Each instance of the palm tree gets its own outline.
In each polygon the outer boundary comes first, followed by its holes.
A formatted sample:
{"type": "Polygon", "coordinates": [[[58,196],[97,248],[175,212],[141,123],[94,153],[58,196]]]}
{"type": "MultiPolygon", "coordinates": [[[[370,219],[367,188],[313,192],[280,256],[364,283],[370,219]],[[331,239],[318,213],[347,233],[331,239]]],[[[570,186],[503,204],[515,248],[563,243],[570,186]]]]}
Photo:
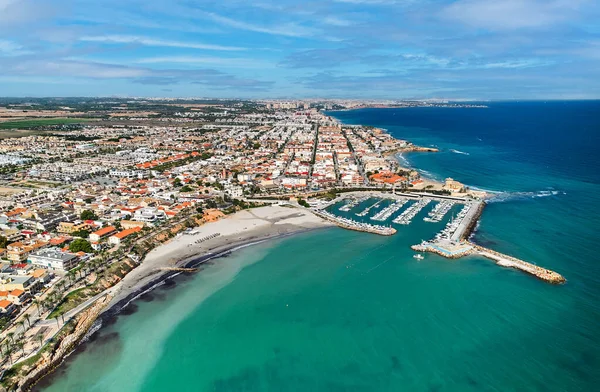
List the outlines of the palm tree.
{"type": "Polygon", "coordinates": [[[37,340],[40,342],[40,348],[42,348],[44,340],[44,335],[40,333],[36,335],[37,340]]]}
{"type": "Polygon", "coordinates": [[[75,278],[75,273],[73,271],[69,271],[67,274],[68,279],[69,279],[70,284],[71,286],[74,282],[75,278]]]}
{"type": "Polygon", "coordinates": [[[53,309],[54,305],[53,301],[51,297],[48,297],[44,302],[44,307],[48,310],[49,310],[53,309]]]}
{"type": "Polygon", "coordinates": [[[21,321],[17,321],[16,324],[16,325],[21,327],[24,331],[25,321],[23,320],[19,320],[21,321]]]}
{"type": "Polygon", "coordinates": [[[37,306],[36,307],[38,312],[38,317],[40,314],[40,301],[38,299],[34,299],[32,302],[32,303],[37,306]]]}
{"type": "Polygon", "coordinates": [[[18,349],[22,350],[23,356],[24,358],[25,354],[24,348],[25,344],[23,341],[19,341],[15,344],[18,349]]]}
{"type": "Polygon", "coordinates": [[[12,356],[13,350],[11,346],[10,346],[7,341],[5,354],[9,359],[11,366],[12,364],[12,356]]]}
{"type": "Polygon", "coordinates": [[[26,322],[27,320],[28,327],[31,328],[31,315],[26,313],[23,316],[23,318],[26,322]]]}
{"type": "Polygon", "coordinates": [[[13,337],[14,337],[14,333],[13,332],[9,332],[7,335],[7,336],[11,343],[13,343],[14,342],[13,337]]]}

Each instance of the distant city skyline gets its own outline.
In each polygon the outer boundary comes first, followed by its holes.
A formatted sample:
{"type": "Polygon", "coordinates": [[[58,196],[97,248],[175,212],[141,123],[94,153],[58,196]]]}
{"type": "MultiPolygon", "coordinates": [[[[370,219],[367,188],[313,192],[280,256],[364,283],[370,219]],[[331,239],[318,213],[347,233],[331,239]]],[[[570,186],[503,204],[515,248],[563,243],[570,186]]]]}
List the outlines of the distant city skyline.
{"type": "Polygon", "coordinates": [[[217,2],[182,0],[102,0],[0,0],[0,95],[13,97],[86,96],[255,98],[307,99],[320,97],[335,99],[429,99],[472,100],[599,99],[600,94],[600,3],[592,0],[468,0],[448,1],[386,0],[258,1],[224,0],[217,2]]]}

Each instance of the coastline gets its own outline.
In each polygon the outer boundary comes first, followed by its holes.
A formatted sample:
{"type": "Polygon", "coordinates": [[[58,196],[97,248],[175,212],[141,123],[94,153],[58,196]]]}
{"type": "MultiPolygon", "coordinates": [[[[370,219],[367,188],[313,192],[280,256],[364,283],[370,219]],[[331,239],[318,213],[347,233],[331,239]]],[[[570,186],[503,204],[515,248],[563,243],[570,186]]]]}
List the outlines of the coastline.
{"type": "Polygon", "coordinates": [[[304,209],[278,206],[267,206],[248,210],[243,210],[217,221],[193,228],[196,234],[183,234],[165,243],[149,252],[141,263],[113,287],[115,294],[109,308],[115,303],[159,277],[181,271],[165,271],[160,269],[171,268],[192,268],[210,259],[215,258],[236,248],[320,228],[335,226],[304,209]],[[221,234],[198,245],[198,240],[215,233],[221,234]]]}
{"type": "Polygon", "coordinates": [[[115,285],[105,291],[110,297],[109,303],[102,303],[101,308],[91,316],[86,310],[96,308],[106,296],[101,297],[81,313],[86,319],[85,330],[76,331],[75,341],[58,357],[53,358],[52,362],[41,367],[37,367],[31,373],[33,379],[27,378],[22,380],[18,390],[30,391],[38,384],[48,377],[52,377],[55,372],[76,349],[102,328],[112,318],[117,316],[130,304],[143,295],[161,286],[166,281],[183,273],[187,274],[194,273],[175,270],[179,268],[196,268],[206,263],[226,256],[237,250],[254,245],[320,229],[335,227],[332,223],[318,217],[307,210],[292,207],[268,206],[247,210],[243,210],[217,221],[193,228],[199,232],[195,235],[181,235],[153,249],[140,264],[115,285]],[[207,247],[187,247],[204,236],[203,232],[218,232],[228,230],[228,235],[218,236],[207,241],[207,247]],[[171,258],[164,257],[169,251],[174,253],[171,258]]]}

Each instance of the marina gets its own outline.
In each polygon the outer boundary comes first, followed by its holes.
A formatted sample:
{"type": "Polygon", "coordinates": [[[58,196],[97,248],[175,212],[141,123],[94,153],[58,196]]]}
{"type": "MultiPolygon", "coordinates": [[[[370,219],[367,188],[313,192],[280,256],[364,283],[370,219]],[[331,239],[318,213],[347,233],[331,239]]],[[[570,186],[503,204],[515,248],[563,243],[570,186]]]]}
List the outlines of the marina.
{"type": "MultiPolygon", "coordinates": [[[[450,220],[442,231],[438,233],[432,241],[424,241],[420,244],[411,246],[414,251],[434,253],[446,258],[457,259],[468,255],[475,254],[495,261],[497,265],[514,268],[530,274],[544,281],[554,284],[564,283],[566,281],[564,277],[556,272],[540,267],[536,265],[519,259],[481,246],[466,240],[475,226],[484,206],[484,202],[473,202],[466,204],[458,214],[450,220]]],[[[442,210],[441,206],[437,213],[442,210]]]]}
{"type": "Polygon", "coordinates": [[[334,223],[339,226],[346,229],[357,231],[367,232],[382,235],[388,236],[392,235],[396,233],[396,229],[389,227],[378,225],[369,224],[356,221],[350,219],[337,216],[327,211],[322,211],[312,210],[316,215],[334,223]]]}
{"type": "Polygon", "coordinates": [[[385,221],[390,218],[393,214],[400,210],[407,202],[407,200],[405,199],[400,199],[394,203],[379,212],[369,219],[379,221],[385,221]]]}
{"type": "Polygon", "coordinates": [[[420,200],[412,205],[407,209],[403,213],[392,221],[397,224],[407,225],[411,223],[413,218],[426,206],[432,201],[428,198],[421,198],[420,200]]]}
{"type": "Polygon", "coordinates": [[[362,211],[356,214],[358,216],[362,217],[368,215],[371,210],[378,207],[385,199],[380,199],[382,200],[379,200],[373,204],[366,208],[362,211]]]}
{"type": "Polygon", "coordinates": [[[369,198],[368,196],[364,196],[357,198],[353,199],[349,202],[343,206],[339,208],[339,211],[348,212],[354,208],[361,203],[369,198]]]}
{"type": "Polygon", "coordinates": [[[331,202],[320,208],[312,208],[313,213],[336,224],[342,228],[388,236],[395,234],[397,230],[392,227],[361,222],[338,216],[324,209],[350,198],[349,202],[337,210],[347,212],[362,202],[373,197],[381,197],[378,201],[355,215],[365,217],[385,200],[396,200],[391,204],[368,219],[384,222],[411,200],[416,201],[392,221],[394,224],[407,225],[411,224],[415,216],[432,201],[438,202],[422,221],[439,224],[456,204],[462,204],[462,207],[430,241],[423,241],[419,244],[411,246],[413,250],[420,253],[415,255],[414,259],[423,260],[421,253],[426,252],[437,254],[448,259],[456,259],[469,255],[475,254],[495,261],[497,265],[514,268],[530,274],[544,281],[555,284],[565,283],[565,278],[555,272],[525,261],[482,247],[467,240],[477,223],[485,205],[484,201],[468,199],[441,197],[437,195],[419,194],[374,192],[370,193],[362,191],[346,195],[331,202]]]}
{"type": "Polygon", "coordinates": [[[475,206],[468,204],[463,207],[456,217],[454,217],[448,222],[443,230],[435,236],[435,240],[456,240],[461,238],[464,231],[467,227],[462,223],[469,223],[468,219],[465,219],[469,213],[475,206]],[[458,232],[458,236],[456,235],[458,232]]]}
{"type": "Polygon", "coordinates": [[[451,208],[456,204],[454,201],[442,201],[435,205],[435,206],[428,214],[428,216],[423,218],[424,221],[429,222],[440,222],[451,208]]]}
{"type": "MultiPolygon", "coordinates": [[[[416,201],[391,222],[406,226],[412,223],[415,216],[432,201],[438,202],[422,221],[433,223],[440,223],[457,203],[463,206],[430,241],[423,241],[419,244],[411,246],[414,251],[421,252],[413,257],[419,260],[423,259],[422,253],[427,252],[436,254],[448,259],[456,259],[466,256],[475,254],[494,261],[498,265],[517,269],[532,275],[544,281],[555,284],[560,284],[566,281],[560,274],[528,262],[482,247],[467,240],[476,225],[485,205],[484,201],[440,197],[436,195],[416,194],[387,194],[379,192],[381,199],[355,215],[365,217],[385,200],[396,200],[391,204],[368,219],[379,221],[385,221],[412,199],[416,201]]],[[[369,224],[338,216],[323,209],[314,208],[313,212],[343,228],[389,236],[398,232],[394,228],[381,225],[369,224]]],[[[351,201],[343,206],[345,210],[349,211],[360,203],[376,195],[363,192],[352,195],[347,195],[327,205],[327,207],[351,197],[351,201]]]]}

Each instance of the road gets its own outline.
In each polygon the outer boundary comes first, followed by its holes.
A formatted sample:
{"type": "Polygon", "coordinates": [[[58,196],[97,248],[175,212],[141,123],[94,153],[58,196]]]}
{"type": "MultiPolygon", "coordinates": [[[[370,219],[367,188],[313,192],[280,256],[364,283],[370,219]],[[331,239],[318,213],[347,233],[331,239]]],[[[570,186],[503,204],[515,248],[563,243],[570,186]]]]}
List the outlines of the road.
{"type": "Polygon", "coordinates": [[[46,326],[55,324],[59,319],[59,324],[63,324],[62,319],[66,322],[79,313],[84,310],[98,299],[111,293],[113,288],[112,287],[102,292],[87,300],[81,304],[67,312],[62,316],[52,319],[40,320],[33,325],[38,326],[46,326]]]}

